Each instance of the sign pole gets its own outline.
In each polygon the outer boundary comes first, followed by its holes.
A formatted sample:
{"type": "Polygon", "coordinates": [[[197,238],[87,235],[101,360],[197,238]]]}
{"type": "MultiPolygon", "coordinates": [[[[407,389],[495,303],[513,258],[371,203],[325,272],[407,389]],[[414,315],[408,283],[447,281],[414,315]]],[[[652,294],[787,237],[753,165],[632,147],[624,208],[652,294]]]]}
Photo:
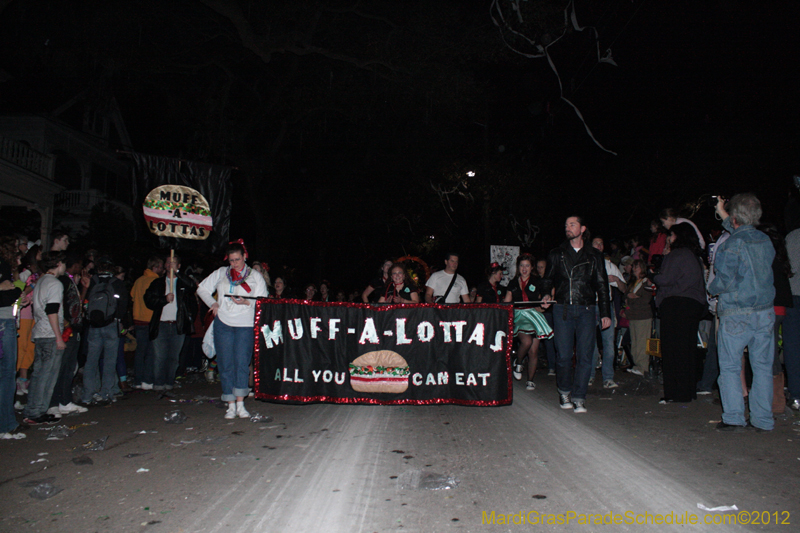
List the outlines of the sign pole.
{"type": "Polygon", "coordinates": [[[174,293],[175,291],[174,280],[174,267],[173,269],[174,262],[174,249],[170,248],[170,281],[171,293],[175,294],[174,293]]]}

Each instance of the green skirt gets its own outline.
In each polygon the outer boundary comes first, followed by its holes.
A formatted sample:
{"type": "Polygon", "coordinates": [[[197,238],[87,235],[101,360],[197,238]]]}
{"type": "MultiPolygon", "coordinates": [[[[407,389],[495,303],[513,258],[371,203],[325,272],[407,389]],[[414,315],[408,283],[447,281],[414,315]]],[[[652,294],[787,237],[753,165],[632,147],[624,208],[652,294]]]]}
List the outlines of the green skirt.
{"type": "Polygon", "coordinates": [[[521,333],[533,335],[541,339],[551,338],[553,335],[553,330],[548,324],[546,319],[542,313],[532,308],[514,309],[514,335],[521,333]]]}

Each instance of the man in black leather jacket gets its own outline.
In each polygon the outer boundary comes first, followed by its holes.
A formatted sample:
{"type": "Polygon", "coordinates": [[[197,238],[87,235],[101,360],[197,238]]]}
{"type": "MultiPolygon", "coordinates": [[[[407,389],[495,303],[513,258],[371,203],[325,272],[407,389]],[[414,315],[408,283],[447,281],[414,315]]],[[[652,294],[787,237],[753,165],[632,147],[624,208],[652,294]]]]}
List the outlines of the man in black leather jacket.
{"type": "Polygon", "coordinates": [[[555,341],[557,354],[556,373],[561,409],[573,409],[577,414],[586,412],[585,402],[589,379],[591,375],[591,362],[594,351],[596,318],[595,305],[599,308],[602,330],[611,326],[607,275],[602,254],[584,240],[585,226],[581,217],[572,216],[566,219],[565,230],[567,240],[549,253],[543,285],[545,292],[551,292],[556,302],[553,307],[555,341]],[[576,363],[574,375],[572,368],[573,347],[575,349],[576,363]]]}
{"type": "Polygon", "coordinates": [[[153,281],[144,294],[144,304],[154,311],[150,323],[150,338],[153,344],[154,354],[154,390],[172,389],[180,355],[186,336],[192,333],[192,325],[198,310],[198,306],[195,294],[196,288],[193,281],[179,272],[181,260],[177,255],[165,258],[164,264],[167,274],[153,281]],[[174,272],[174,280],[170,281],[170,272],[174,272]]]}

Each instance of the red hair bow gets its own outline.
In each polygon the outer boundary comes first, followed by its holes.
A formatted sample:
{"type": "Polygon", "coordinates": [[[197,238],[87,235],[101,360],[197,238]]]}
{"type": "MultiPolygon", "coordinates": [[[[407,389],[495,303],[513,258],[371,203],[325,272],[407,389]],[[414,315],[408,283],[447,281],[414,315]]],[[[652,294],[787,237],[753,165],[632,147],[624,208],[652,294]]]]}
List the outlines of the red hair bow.
{"type": "MultiPolygon", "coordinates": [[[[248,257],[248,254],[247,249],[242,238],[241,240],[241,238],[235,241],[231,241],[227,244],[232,244],[237,243],[241,245],[244,250],[244,257],[245,261],[248,257]]],[[[227,253],[223,260],[228,261],[228,257],[227,253]]]]}

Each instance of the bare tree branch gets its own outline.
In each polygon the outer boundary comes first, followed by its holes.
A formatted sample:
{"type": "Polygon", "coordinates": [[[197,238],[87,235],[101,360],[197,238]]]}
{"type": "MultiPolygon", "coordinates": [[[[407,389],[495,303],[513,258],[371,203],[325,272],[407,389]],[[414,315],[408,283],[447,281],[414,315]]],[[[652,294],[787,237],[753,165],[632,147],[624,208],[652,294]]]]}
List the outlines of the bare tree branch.
{"type": "Polygon", "coordinates": [[[348,63],[360,69],[368,70],[381,75],[380,69],[375,67],[382,67],[393,72],[399,72],[399,68],[385,61],[372,58],[361,58],[319,47],[309,44],[321,16],[322,10],[316,13],[312,24],[301,43],[288,43],[281,47],[268,47],[254,31],[249,21],[236,2],[225,0],[198,0],[204,5],[228,19],[236,29],[244,47],[252,52],[266,63],[270,62],[274,53],[291,53],[298,56],[319,55],[337,61],[348,63]]]}
{"type": "Polygon", "coordinates": [[[237,31],[244,47],[254,53],[267,64],[272,60],[272,53],[276,51],[275,49],[265,48],[258,41],[251,25],[245,15],[241,10],[237,2],[226,0],[199,0],[200,2],[219,14],[225,17],[233,24],[237,31]]]}

